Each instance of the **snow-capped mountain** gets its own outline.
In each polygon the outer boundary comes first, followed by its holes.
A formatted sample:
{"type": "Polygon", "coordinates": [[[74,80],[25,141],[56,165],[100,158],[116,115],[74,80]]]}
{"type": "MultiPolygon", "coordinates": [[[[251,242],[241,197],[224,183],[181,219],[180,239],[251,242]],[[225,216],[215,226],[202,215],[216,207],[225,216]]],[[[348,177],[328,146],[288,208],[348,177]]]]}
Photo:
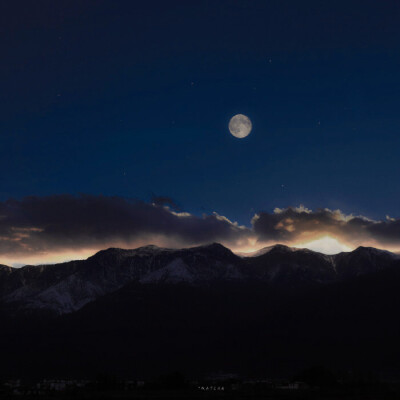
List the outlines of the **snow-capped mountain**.
{"type": "Polygon", "coordinates": [[[0,265],[0,299],[3,304],[21,309],[49,310],[58,314],[71,313],[105,295],[116,291],[128,284],[135,283],[140,285],[161,284],[205,285],[232,282],[243,284],[254,282],[291,288],[307,285],[327,284],[388,268],[400,262],[394,254],[377,249],[360,247],[352,252],[333,255],[326,255],[305,249],[295,249],[282,245],[271,246],[249,257],[235,255],[232,251],[219,244],[215,244],[184,249],[167,249],[154,246],[146,246],[131,250],[111,248],[97,253],[86,260],[68,262],[60,264],[12,268],[0,265]]]}

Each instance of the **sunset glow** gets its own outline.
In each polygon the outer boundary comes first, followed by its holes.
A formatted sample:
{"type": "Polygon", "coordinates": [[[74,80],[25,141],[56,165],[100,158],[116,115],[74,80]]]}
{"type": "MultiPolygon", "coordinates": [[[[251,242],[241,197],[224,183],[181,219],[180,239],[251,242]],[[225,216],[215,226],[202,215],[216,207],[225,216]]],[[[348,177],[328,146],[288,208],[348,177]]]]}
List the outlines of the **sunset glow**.
{"type": "Polygon", "coordinates": [[[342,252],[348,252],[354,249],[344,244],[337,239],[329,236],[324,236],[322,237],[308,242],[302,243],[298,243],[292,246],[298,248],[307,248],[307,249],[326,254],[336,254],[342,252]]]}

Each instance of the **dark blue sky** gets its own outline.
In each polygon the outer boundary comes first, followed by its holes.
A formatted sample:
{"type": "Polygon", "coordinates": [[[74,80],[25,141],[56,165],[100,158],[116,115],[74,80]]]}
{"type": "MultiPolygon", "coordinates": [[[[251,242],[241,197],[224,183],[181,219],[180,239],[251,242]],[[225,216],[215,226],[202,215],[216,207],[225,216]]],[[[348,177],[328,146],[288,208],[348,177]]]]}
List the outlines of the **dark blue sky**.
{"type": "Polygon", "coordinates": [[[85,193],[111,195],[148,200],[154,195],[171,197],[185,210],[196,214],[217,212],[247,225],[256,211],[303,204],[310,208],[327,207],[376,218],[400,216],[400,3],[396,1],[214,1],[98,1],[38,1],[4,2],[0,7],[0,200],[36,195],[85,193]],[[236,113],[248,114],[253,124],[252,135],[242,140],[232,138],[227,128],[229,120],[236,113]]]}

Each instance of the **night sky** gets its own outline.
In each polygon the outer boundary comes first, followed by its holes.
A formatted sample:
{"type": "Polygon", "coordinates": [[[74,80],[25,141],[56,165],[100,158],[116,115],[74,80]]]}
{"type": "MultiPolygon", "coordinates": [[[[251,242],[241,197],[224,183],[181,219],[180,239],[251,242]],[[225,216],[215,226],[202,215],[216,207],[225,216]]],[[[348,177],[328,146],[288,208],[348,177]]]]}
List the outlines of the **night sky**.
{"type": "MultiPolygon", "coordinates": [[[[170,236],[166,223],[179,245],[199,244],[215,240],[229,244],[233,239],[207,223],[226,223],[245,232],[238,247],[259,248],[264,241],[293,242],[293,231],[315,237],[316,229],[301,225],[304,218],[319,221],[321,215],[346,223],[357,215],[363,221],[361,230],[344,240],[351,248],[365,242],[400,248],[400,144],[400,3],[396,1],[253,1],[246,0],[180,1],[58,1],[3,2],[0,6],[0,254],[7,261],[12,253],[45,258],[49,253],[101,248],[122,241],[125,245],[146,242],[135,218],[120,231],[117,217],[99,242],[91,239],[116,215],[99,206],[89,221],[81,208],[110,201],[122,221],[131,217],[120,210],[125,201],[136,210],[142,206],[178,219],[189,218],[183,230],[173,231],[174,221],[162,222],[161,227],[141,221],[149,236],[170,236]],[[240,140],[228,133],[229,118],[239,113],[249,116],[254,128],[249,136],[240,140]],[[60,246],[78,235],[85,245],[60,246]],[[294,214],[287,220],[273,219],[286,214],[294,214]],[[34,214],[29,203],[41,204],[34,214]],[[264,215],[269,221],[256,230],[264,215]],[[63,219],[74,220],[70,230],[63,219]],[[253,244],[243,244],[251,235],[253,244]],[[374,228],[366,228],[370,221],[374,228]]],[[[319,233],[342,238],[347,227],[327,225],[319,233]]]]}

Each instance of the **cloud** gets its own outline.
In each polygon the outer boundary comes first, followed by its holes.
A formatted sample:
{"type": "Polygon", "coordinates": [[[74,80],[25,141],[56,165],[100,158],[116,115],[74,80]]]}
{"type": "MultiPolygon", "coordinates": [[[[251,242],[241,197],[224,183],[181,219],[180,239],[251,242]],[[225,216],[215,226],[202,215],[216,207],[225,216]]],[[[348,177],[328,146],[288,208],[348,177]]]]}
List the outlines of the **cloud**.
{"type": "Polygon", "coordinates": [[[24,255],[87,248],[102,248],[117,245],[129,246],[151,242],[180,246],[192,245],[218,241],[230,246],[243,240],[250,234],[249,230],[215,214],[198,217],[188,213],[171,211],[165,204],[165,200],[150,204],[118,197],[57,195],[45,197],[27,197],[20,200],[13,199],[0,203],[0,255],[20,254],[24,255]]]}
{"type": "Polygon", "coordinates": [[[108,247],[120,247],[131,248],[152,243],[160,246],[183,247],[214,242],[219,242],[235,250],[250,251],[274,243],[283,243],[291,245],[308,242],[326,236],[335,238],[341,243],[353,248],[360,245],[368,245],[395,250],[400,249],[400,220],[389,216],[381,221],[376,221],[363,216],[347,215],[339,210],[319,209],[314,211],[303,206],[283,208],[277,208],[271,213],[262,211],[253,216],[250,227],[242,226],[224,216],[214,213],[209,215],[197,216],[180,210],[172,209],[175,203],[170,198],[160,198],[149,203],[117,197],[83,195],[79,196],[65,195],[42,197],[27,197],[20,200],[11,199],[0,203],[0,263],[9,260],[13,262],[28,258],[32,260],[48,260],[48,254],[68,255],[68,259],[86,250],[86,254],[108,247]]]}
{"type": "Polygon", "coordinates": [[[267,240],[281,242],[292,243],[298,241],[304,241],[314,238],[318,235],[330,235],[355,246],[360,245],[374,244],[384,247],[395,247],[400,248],[400,220],[389,217],[382,221],[376,221],[364,216],[347,215],[339,210],[331,210],[326,208],[313,211],[302,206],[298,207],[290,207],[283,209],[276,208],[273,213],[260,212],[253,217],[252,222],[254,232],[260,243],[267,240]]]}
{"type": "Polygon", "coordinates": [[[166,196],[159,196],[153,195],[151,201],[152,204],[158,206],[167,206],[171,208],[176,211],[181,211],[181,207],[170,197],[166,196]]]}

